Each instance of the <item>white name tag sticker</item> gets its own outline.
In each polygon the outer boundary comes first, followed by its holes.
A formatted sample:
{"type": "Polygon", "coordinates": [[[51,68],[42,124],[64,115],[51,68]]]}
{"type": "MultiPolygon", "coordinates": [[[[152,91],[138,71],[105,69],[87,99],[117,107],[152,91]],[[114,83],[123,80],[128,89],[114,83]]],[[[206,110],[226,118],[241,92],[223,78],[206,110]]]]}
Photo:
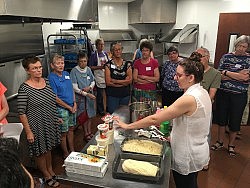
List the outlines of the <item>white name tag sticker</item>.
{"type": "Polygon", "coordinates": [[[236,68],[241,68],[241,65],[240,64],[236,64],[235,67],[236,68]]]}
{"type": "Polygon", "coordinates": [[[112,64],[111,63],[111,68],[114,69],[116,68],[116,66],[112,64]]]}
{"type": "Polygon", "coordinates": [[[146,67],[146,71],[150,71],[151,69],[151,67],[146,67]]]}
{"type": "Polygon", "coordinates": [[[88,81],[90,78],[90,76],[87,76],[88,81]]]}
{"type": "Polygon", "coordinates": [[[70,79],[70,76],[65,76],[65,79],[70,79]]]}

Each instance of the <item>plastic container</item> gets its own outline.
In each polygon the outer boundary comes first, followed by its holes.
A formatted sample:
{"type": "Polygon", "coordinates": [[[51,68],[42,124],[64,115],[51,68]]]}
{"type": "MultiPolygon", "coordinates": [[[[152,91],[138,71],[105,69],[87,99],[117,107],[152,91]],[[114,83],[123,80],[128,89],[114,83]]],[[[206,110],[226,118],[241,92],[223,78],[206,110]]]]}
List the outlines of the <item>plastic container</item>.
{"type": "Polygon", "coordinates": [[[109,140],[108,144],[113,144],[114,142],[114,129],[108,131],[108,136],[109,140]]]}
{"type": "Polygon", "coordinates": [[[160,132],[161,132],[165,135],[163,136],[169,136],[169,126],[170,122],[169,121],[165,121],[161,123],[160,126],[160,130],[159,128],[160,132]]]}
{"type": "MultiPolygon", "coordinates": [[[[169,121],[165,121],[161,123],[160,126],[159,130],[165,135],[163,136],[169,136],[170,130],[170,122],[169,121]]],[[[164,106],[164,109],[167,109],[167,106],[164,106]]]]}
{"type": "Polygon", "coordinates": [[[109,142],[109,138],[108,137],[104,139],[99,137],[101,136],[99,135],[98,134],[95,138],[98,146],[100,146],[104,147],[108,146],[109,142]]]}
{"type": "Polygon", "coordinates": [[[100,133],[100,138],[103,139],[107,138],[108,137],[107,132],[108,134],[109,126],[106,124],[99,124],[97,127],[100,133]]]}

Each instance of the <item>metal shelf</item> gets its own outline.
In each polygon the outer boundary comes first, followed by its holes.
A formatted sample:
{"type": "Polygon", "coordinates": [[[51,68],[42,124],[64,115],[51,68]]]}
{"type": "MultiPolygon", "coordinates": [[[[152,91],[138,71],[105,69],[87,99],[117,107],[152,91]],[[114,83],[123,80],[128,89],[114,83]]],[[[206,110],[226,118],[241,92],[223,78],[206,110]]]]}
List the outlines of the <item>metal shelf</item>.
{"type": "Polygon", "coordinates": [[[60,30],[60,34],[51,34],[47,37],[48,55],[50,61],[54,54],[59,54],[65,57],[65,70],[69,70],[69,71],[73,68],[71,64],[76,64],[77,66],[77,54],[81,51],[86,51],[87,53],[87,44],[88,38],[86,29],[82,28],[78,30],[77,29],[71,30],[73,29],[62,29],[60,30]],[[70,32],[74,32],[74,34],[72,33],[70,32]]]}

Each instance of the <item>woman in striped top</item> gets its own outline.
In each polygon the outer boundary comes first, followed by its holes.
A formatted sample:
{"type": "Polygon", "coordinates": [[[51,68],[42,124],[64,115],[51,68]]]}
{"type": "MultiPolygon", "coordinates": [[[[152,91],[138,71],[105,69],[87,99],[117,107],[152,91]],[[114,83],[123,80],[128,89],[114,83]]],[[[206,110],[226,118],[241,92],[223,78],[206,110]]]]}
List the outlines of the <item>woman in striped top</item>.
{"type": "Polygon", "coordinates": [[[42,77],[42,67],[41,62],[39,58],[34,56],[28,56],[23,60],[22,64],[27,73],[29,77],[25,82],[21,84],[18,93],[17,103],[19,116],[22,123],[27,136],[29,151],[30,156],[34,156],[35,157],[38,168],[42,173],[44,177],[46,184],[51,187],[56,187],[60,185],[56,178],[55,174],[52,168],[51,157],[51,151],[53,147],[57,146],[60,142],[59,122],[56,109],[56,96],[53,92],[49,84],[48,80],[42,77]]]}

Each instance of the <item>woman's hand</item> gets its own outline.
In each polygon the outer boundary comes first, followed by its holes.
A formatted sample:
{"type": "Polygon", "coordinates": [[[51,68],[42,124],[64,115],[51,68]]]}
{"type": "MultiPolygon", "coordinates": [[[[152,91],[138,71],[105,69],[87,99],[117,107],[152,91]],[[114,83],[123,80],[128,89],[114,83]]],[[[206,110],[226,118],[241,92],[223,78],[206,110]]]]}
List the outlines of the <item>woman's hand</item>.
{"type": "Polygon", "coordinates": [[[30,131],[26,133],[28,142],[31,143],[35,142],[34,141],[34,133],[33,135],[32,131],[30,131]]]}
{"type": "Polygon", "coordinates": [[[95,100],[96,98],[96,96],[90,93],[89,92],[86,96],[90,98],[91,99],[95,100]]]}
{"type": "Polygon", "coordinates": [[[77,105],[75,101],[74,104],[75,105],[73,105],[71,113],[76,113],[77,109],[77,105]]]}
{"type": "Polygon", "coordinates": [[[83,91],[88,93],[89,92],[93,89],[89,86],[87,87],[86,87],[82,89],[83,91]]]}
{"type": "Polygon", "coordinates": [[[115,120],[117,121],[117,125],[122,128],[124,129],[128,129],[128,124],[125,123],[119,120],[115,120]]]}

